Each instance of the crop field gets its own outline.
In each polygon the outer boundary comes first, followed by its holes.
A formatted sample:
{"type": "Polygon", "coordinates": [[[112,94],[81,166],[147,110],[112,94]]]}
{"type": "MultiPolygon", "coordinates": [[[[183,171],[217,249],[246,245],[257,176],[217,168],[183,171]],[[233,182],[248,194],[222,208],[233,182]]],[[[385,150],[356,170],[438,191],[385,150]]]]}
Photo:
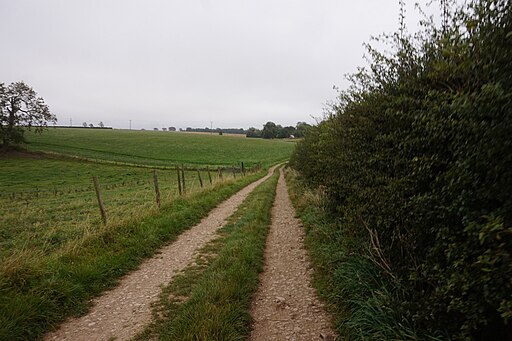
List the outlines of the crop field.
{"type": "Polygon", "coordinates": [[[105,129],[95,129],[51,128],[42,135],[32,134],[27,134],[28,148],[33,151],[42,151],[70,155],[93,160],[101,160],[129,164],[157,166],[172,166],[178,164],[183,164],[191,166],[230,166],[242,162],[249,167],[260,164],[265,167],[288,158],[294,147],[294,142],[278,140],[250,139],[243,136],[198,134],[177,132],[115,130],[105,129]]]}

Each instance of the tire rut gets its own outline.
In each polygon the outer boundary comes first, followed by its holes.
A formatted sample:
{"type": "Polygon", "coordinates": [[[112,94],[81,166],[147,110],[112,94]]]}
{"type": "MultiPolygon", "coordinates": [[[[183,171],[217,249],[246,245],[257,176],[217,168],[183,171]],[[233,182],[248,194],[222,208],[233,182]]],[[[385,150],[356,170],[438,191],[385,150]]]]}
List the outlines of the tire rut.
{"type": "Polygon", "coordinates": [[[304,247],[304,232],[299,220],[295,216],[295,212],[288,195],[283,173],[281,168],[275,201],[272,210],[272,222],[266,244],[264,269],[260,277],[260,283],[258,291],[252,305],[251,314],[254,322],[250,340],[256,341],[265,340],[334,340],[336,335],[331,327],[331,317],[326,313],[311,284],[312,270],[308,254],[304,247]]]}

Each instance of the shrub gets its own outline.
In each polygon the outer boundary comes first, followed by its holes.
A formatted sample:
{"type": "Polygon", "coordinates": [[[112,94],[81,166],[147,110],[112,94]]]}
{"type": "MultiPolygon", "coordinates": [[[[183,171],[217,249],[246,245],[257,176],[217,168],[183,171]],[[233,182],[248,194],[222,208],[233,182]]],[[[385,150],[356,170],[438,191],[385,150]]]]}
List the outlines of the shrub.
{"type": "Polygon", "coordinates": [[[433,333],[444,332],[454,339],[494,337],[512,338],[512,329],[509,319],[512,315],[512,152],[512,67],[511,7],[506,0],[479,0],[454,9],[449,8],[446,1],[441,1],[444,17],[441,28],[429,22],[424,23],[424,31],[412,37],[406,34],[403,25],[398,33],[384,38],[394,48],[393,53],[381,53],[369,47],[370,67],[351,77],[352,86],[342,93],[324,121],[312,129],[306,139],[298,145],[291,163],[312,187],[322,186],[329,197],[329,207],[352,237],[369,246],[363,249],[379,267],[382,276],[403,292],[402,303],[393,308],[419,328],[433,333]]]}

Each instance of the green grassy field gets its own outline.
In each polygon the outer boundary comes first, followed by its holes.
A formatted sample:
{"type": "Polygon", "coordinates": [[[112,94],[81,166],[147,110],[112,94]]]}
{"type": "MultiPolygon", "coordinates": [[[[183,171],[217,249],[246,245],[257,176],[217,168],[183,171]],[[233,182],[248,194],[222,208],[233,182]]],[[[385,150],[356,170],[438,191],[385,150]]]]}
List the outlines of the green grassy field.
{"type": "Polygon", "coordinates": [[[41,151],[58,153],[96,160],[103,160],[124,163],[155,166],[172,166],[178,164],[191,165],[229,166],[243,162],[248,167],[261,163],[263,167],[288,159],[294,147],[294,143],[280,140],[249,139],[242,136],[197,134],[189,133],[154,131],[141,131],[98,129],[50,128],[41,135],[30,133],[26,135],[28,148],[33,151],[41,151]]]}
{"type": "MultiPolygon", "coordinates": [[[[27,154],[19,154],[0,161],[0,259],[24,250],[36,251],[46,253],[59,249],[64,244],[82,236],[86,233],[94,233],[101,225],[99,210],[91,176],[98,176],[109,223],[115,224],[156,208],[152,169],[114,165],[27,154]]],[[[175,170],[158,170],[159,186],[163,202],[169,202],[178,196],[177,174],[175,170]]],[[[185,175],[187,192],[200,190],[198,171],[186,171],[185,175]]],[[[209,185],[209,174],[201,171],[201,177],[205,186],[209,185]]],[[[220,181],[218,172],[211,171],[212,183],[220,181]]],[[[224,172],[223,180],[233,178],[232,172],[224,172]]]]}
{"type": "Polygon", "coordinates": [[[288,157],[294,144],[289,142],[248,139],[243,137],[177,133],[73,129],[50,129],[42,135],[27,134],[29,152],[12,152],[0,155],[0,303],[0,340],[36,339],[55,324],[70,315],[84,312],[89,299],[114,284],[117,278],[129,271],[163,244],[172,240],[180,233],[195,224],[220,202],[264,174],[265,170],[245,176],[227,169],[222,170],[222,177],[212,168],[238,165],[243,161],[247,168],[260,163],[264,167],[288,157]],[[200,188],[198,172],[191,169],[185,170],[187,195],[179,198],[176,169],[170,168],[177,164],[199,166],[204,188],[200,188]],[[102,223],[91,176],[98,176],[108,218],[106,227],[102,223]],[[152,167],[157,168],[162,201],[161,209],[156,206],[152,167]],[[204,166],[211,166],[212,185],[204,166]]]}

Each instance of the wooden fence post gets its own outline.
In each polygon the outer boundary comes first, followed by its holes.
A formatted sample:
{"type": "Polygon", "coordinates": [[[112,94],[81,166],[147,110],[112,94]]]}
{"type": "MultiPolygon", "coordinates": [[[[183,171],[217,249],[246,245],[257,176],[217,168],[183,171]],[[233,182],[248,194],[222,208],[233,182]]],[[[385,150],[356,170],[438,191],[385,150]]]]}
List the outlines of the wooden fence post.
{"type": "Polygon", "coordinates": [[[181,179],[179,166],[176,166],[177,174],[178,187],[179,191],[179,195],[181,196],[182,194],[181,179]]]}
{"type": "Polygon", "coordinates": [[[236,179],[235,166],[232,167],[232,172],[234,179],[236,179]]]}
{"type": "Polygon", "coordinates": [[[157,171],[155,170],[153,170],[153,177],[155,190],[156,198],[156,202],[158,206],[159,208],[160,206],[160,193],[158,184],[158,180],[157,171]]]}
{"type": "Polygon", "coordinates": [[[203,188],[203,182],[201,176],[200,171],[201,170],[197,169],[198,176],[200,184],[200,187],[203,188]]]}
{"type": "Polygon", "coordinates": [[[220,167],[218,170],[219,179],[222,180],[223,179],[222,170],[220,167]]]}
{"type": "Polygon", "coordinates": [[[103,223],[105,226],[107,223],[107,218],[105,209],[103,203],[99,186],[99,182],[97,176],[93,176],[93,181],[97,198],[100,210],[103,223]]]}
{"type": "Polygon", "coordinates": [[[245,175],[245,171],[244,164],[245,163],[241,162],[241,170],[244,177],[245,175]]]}
{"type": "Polygon", "coordinates": [[[186,194],[186,186],[185,177],[184,166],[183,164],[181,169],[182,181],[182,189],[184,194],[186,194]]]}
{"type": "Polygon", "coordinates": [[[212,179],[210,171],[209,166],[207,166],[207,170],[209,179],[210,186],[212,183],[212,179]]]}

